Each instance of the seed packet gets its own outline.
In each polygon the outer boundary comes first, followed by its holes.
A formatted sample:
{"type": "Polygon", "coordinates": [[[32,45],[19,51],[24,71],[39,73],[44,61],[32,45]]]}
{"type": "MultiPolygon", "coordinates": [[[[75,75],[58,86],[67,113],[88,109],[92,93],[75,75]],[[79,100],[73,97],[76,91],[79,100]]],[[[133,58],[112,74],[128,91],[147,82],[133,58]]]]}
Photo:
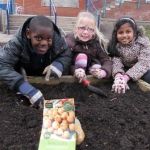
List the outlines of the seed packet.
{"type": "Polygon", "coordinates": [[[49,100],[45,100],[44,104],[43,117],[43,122],[40,140],[38,150],[75,150],[76,144],[75,122],[75,112],[74,99],[72,98],[67,98],[65,99],[59,99],[49,100]]]}

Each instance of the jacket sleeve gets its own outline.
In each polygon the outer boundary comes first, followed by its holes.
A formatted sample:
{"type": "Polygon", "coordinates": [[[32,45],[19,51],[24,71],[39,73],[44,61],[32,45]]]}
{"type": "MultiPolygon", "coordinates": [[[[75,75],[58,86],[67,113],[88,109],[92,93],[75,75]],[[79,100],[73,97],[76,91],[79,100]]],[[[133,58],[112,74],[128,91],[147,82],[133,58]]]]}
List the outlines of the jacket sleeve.
{"type": "Polygon", "coordinates": [[[67,44],[67,45],[71,51],[72,53],[72,58],[70,68],[70,74],[74,75],[75,68],[74,61],[75,63],[75,58],[76,56],[73,50],[73,48],[75,45],[75,40],[74,35],[71,31],[71,33],[69,33],[65,36],[65,40],[67,44]]]}
{"type": "Polygon", "coordinates": [[[21,79],[23,82],[23,78],[22,75],[15,71],[14,68],[19,59],[20,52],[21,50],[21,45],[20,47],[19,42],[15,36],[12,40],[11,40],[0,49],[0,79],[2,81],[8,85],[10,89],[16,89],[16,85],[21,82],[21,79]]]}
{"type": "Polygon", "coordinates": [[[55,45],[55,52],[57,56],[55,60],[54,61],[61,63],[63,66],[63,72],[68,72],[70,68],[72,57],[72,53],[70,49],[67,45],[64,38],[62,36],[61,38],[57,38],[57,41],[55,45]]]}
{"type": "Polygon", "coordinates": [[[113,77],[118,73],[123,73],[124,74],[125,73],[124,68],[124,66],[121,59],[118,57],[114,57],[112,58],[113,64],[113,65],[112,69],[113,67],[112,71],[112,75],[113,77]]]}
{"type": "Polygon", "coordinates": [[[150,68],[150,42],[148,38],[144,38],[143,40],[143,44],[141,44],[140,48],[140,52],[139,54],[137,63],[126,72],[126,74],[130,76],[132,79],[136,81],[137,80],[141,78],[150,68]]]}
{"type": "Polygon", "coordinates": [[[107,55],[107,53],[102,50],[100,51],[102,52],[98,52],[99,59],[101,63],[102,68],[101,66],[101,68],[106,71],[107,75],[106,78],[109,78],[111,76],[112,72],[112,62],[111,58],[107,55]]]}

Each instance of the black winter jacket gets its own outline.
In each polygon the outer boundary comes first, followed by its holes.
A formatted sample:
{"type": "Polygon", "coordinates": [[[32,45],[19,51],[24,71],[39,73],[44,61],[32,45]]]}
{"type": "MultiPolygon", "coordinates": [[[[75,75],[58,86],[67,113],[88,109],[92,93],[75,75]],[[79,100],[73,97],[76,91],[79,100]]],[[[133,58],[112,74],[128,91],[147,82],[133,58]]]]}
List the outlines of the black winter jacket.
{"type": "Polygon", "coordinates": [[[52,44],[52,46],[44,56],[42,56],[41,61],[44,60],[42,63],[36,60],[40,60],[38,58],[34,57],[35,54],[29,41],[26,36],[26,29],[29,25],[29,23],[33,17],[27,19],[23,25],[18,31],[16,35],[6,44],[1,48],[0,49],[0,80],[5,82],[9,87],[9,88],[17,90],[20,85],[24,81],[23,77],[19,72],[20,67],[24,67],[27,73],[27,75],[31,75],[36,76],[42,75],[42,73],[45,67],[49,65],[53,62],[56,61],[62,64],[63,68],[63,73],[66,72],[69,67],[71,60],[72,55],[70,50],[68,48],[63,37],[61,37],[59,30],[55,24],[53,24],[54,28],[53,46],[52,44]]]}

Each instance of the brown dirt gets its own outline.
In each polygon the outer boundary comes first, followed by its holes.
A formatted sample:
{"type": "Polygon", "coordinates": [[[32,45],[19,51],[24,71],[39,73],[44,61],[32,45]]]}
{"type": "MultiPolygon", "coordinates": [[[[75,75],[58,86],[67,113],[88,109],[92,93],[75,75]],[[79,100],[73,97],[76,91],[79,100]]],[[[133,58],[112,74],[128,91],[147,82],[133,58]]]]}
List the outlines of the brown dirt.
{"type": "MultiPolygon", "coordinates": [[[[118,95],[111,92],[111,83],[103,83],[96,85],[108,94],[108,98],[104,98],[88,91],[89,90],[77,83],[60,83],[62,84],[52,86],[35,84],[35,86],[41,90],[45,96],[45,99],[67,98],[74,98],[76,106],[76,113],[82,125],[86,135],[85,141],[79,146],[78,145],[76,150],[141,150],[150,150],[150,93],[144,93],[139,90],[138,86],[134,83],[130,83],[130,90],[126,94],[122,95],[118,95]]],[[[41,128],[42,124],[42,110],[37,110],[23,105],[19,103],[15,94],[11,91],[4,85],[0,85],[0,149],[3,150],[37,150],[39,141],[41,128]]]]}

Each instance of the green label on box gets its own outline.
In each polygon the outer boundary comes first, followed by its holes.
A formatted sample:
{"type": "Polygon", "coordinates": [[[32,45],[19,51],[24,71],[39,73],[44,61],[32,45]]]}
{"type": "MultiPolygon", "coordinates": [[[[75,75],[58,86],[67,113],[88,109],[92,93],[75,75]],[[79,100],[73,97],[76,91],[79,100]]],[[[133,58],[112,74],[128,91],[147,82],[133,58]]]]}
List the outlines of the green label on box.
{"type": "Polygon", "coordinates": [[[42,129],[39,146],[38,150],[75,150],[76,146],[76,142],[75,123],[75,112],[74,99],[72,98],[68,98],[66,99],[60,99],[50,100],[46,100],[44,104],[43,117],[43,122],[42,129]]]}

